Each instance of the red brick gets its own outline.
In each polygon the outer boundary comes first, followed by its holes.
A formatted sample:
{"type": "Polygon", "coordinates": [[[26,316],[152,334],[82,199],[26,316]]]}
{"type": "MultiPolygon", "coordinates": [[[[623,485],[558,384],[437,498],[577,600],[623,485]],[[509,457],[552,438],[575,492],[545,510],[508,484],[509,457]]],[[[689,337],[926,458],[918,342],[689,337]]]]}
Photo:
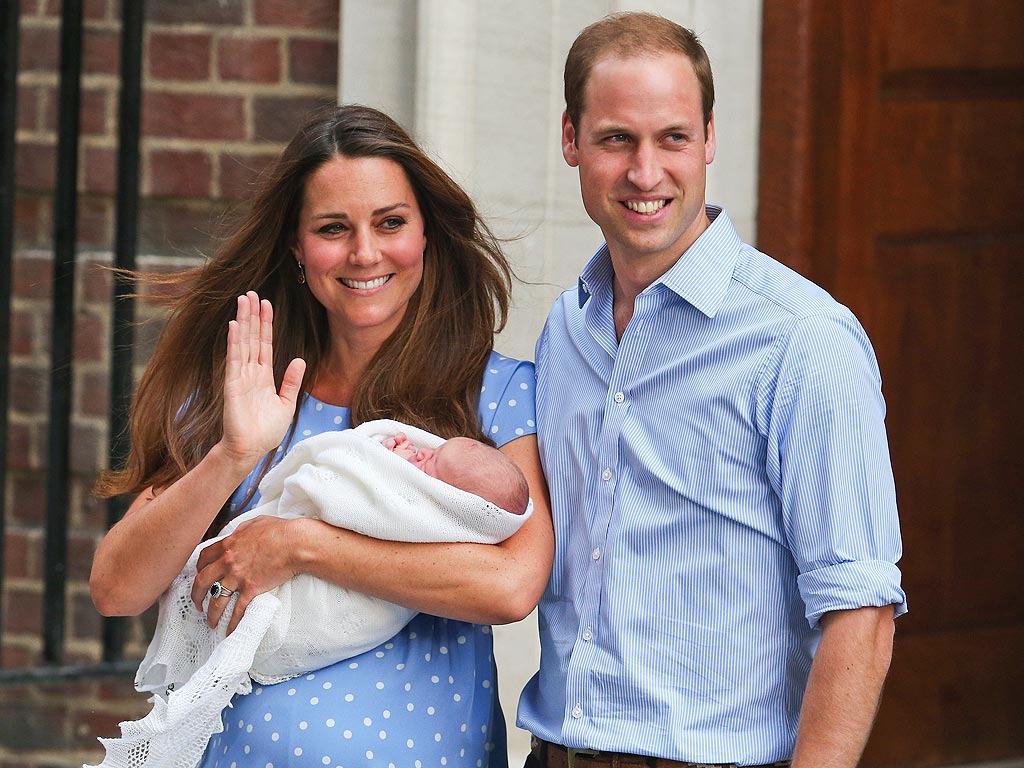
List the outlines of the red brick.
{"type": "Polygon", "coordinates": [[[88,581],[97,542],[93,535],[74,532],[68,536],[67,542],[68,566],[67,574],[70,579],[84,582],[88,581]]]}
{"type": "Polygon", "coordinates": [[[16,105],[16,126],[18,130],[33,131],[41,127],[40,117],[41,113],[41,93],[45,90],[46,86],[19,86],[17,90],[16,105]]]}
{"type": "Polygon", "coordinates": [[[46,478],[41,472],[21,471],[12,473],[12,483],[11,487],[13,495],[11,505],[12,521],[19,525],[32,526],[40,526],[44,524],[45,518],[46,494],[46,478]]]}
{"type": "Polygon", "coordinates": [[[5,642],[2,648],[2,659],[0,659],[0,666],[5,669],[17,669],[35,666],[38,664],[39,654],[36,652],[23,647],[18,647],[5,642]]]}
{"type": "Polygon", "coordinates": [[[256,139],[260,141],[288,142],[299,128],[305,121],[310,110],[328,103],[334,103],[334,99],[310,97],[256,97],[254,101],[253,110],[256,139]]]}
{"type": "Polygon", "coordinates": [[[42,576],[41,565],[43,558],[43,540],[41,532],[19,528],[10,528],[5,532],[4,555],[5,577],[10,578],[38,578],[42,576]]]}
{"type": "Polygon", "coordinates": [[[23,415],[44,415],[47,410],[47,403],[48,375],[46,369],[20,364],[13,364],[10,370],[10,406],[14,411],[23,415]]]}
{"type": "Polygon", "coordinates": [[[278,156],[277,151],[267,154],[249,154],[245,155],[229,154],[222,154],[219,159],[221,196],[226,199],[236,200],[249,198],[255,191],[256,186],[263,173],[273,166],[278,156]]]}
{"type": "Polygon", "coordinates": [[[154,137],[170,137],[200,139],[240,139],[245,137],[243,99],[239,97],[202,94],[195,95],[160,92],[150,92],[144,101],[142,122],[144,135],[154,137]]]}
{"type": "MultiPolygon", "coordinates": [[[[6,459],[8,468],[18,470],[31,468],[34,461],[32,442],[32,430],[27,424],[9,423],[8,428],[8,447],[6,459]]],[[[22,512],[14,507],[13,515],[18,516],[22,512]]]]}
{"type": "MultiPolygon", "coordinates": [[[[92,492],[96,477],[91,476],[84,478],[72,478],[72,524],[78,528],[101,532],[107,530],[108,504],[108,499],[98,499],[92,492]]],[[[103,451],[107,450],[106,444],[103,451]]]]}
{"type": "Polygon", "coordinates": [[[83,89],[80,113],[80,129],[82,134],[86,136],[103,136],[112,135],[108,111],[108,106],[111,100],[111,93],[101,89],[83,89]]]}
{"type": "Polygon", "coordinates": [[[150,32],[148,41],[149,49],[149,73],[151,77],[173,80],[199,81],[209,79],[210,72],[212,37],[208,34],[161,32],[150,32]]]}
{"type": "Polygon", "coordinates": [[[281,50],[279,41],[271,39],[248,39],[228,38],[220,41],[218,48],[219,75],[222,80],[267,83],[279,82],[281,76],[281,50]]]}
{"type": "Polygon", "coordinates": [[[211,196],[212,162],[208,153],[197,151],[155,150],[149,153],[148,193],[155,196],[207,198],[211,196]]]}
{"type": "Polygon", "coordinates": [[[76,313],[74,333],[74,362],[93,361],[103,361],[107,343],[107,333],[102,318],[92,312],[80,311],[76,313]]]}
{"type": "Polygon", "coordinates": [[[55,145],[24,141],[17,144],[15,165],[16,177],[16,184],[18,188],[36,191],[52,191],[54,187],[56,156],[56,150],[55,145]]]}
{"type": "Polygon", "coordinates": [[[109,411],[109,380],[106,372],[89,371],[82,374],[79,380],[80,384],[78,395],[78,414],[85,416],[105,417],[109,411]]]}
{"type": "Polygon", "coordinates": [[[339,5],[337,0],[306,0],[300,4],[287,0],[254,0],[254,17],[257,25],[278,26],[336,31],[338,27],[338,17],[339,5]]]}
{"type": "Polygon", "coordinates": [[[81,151],[83,170],[80,180],[80,190],[97,194],[113,195],[116,191],[117,161],[117,153],[115,149],[104,147],[96,147],[84,146],[81,151]]]}
{"type": "MultiPolygon", "coordinates": [[[[44,704],[33,702],[27,704],[23,698],[17,701],[6,701],[0,711],[0,743],[12,749],[16,754],[45,749],[68,749],[68,740],[65,735],[69,699],[55,701],[44,704]]],[[[32,761],[33,768],[55,768],[53,763],[43,763],[32,761]]]]}
{"type": "Polygon", "coordinates": [[[18,192],[15,198],[15,242],[17,248],[34,247],[39,247],[49,242],[49,227],[45,225],[49,220],[50,202],[37,195],[18,192]]]}
{"type": "Polygon", "coordinates": [[[83,36],[83,74],[103,74],[118,75],[120,68],[120,31],[104,29],[95,29],[86,27],[83,36]]]}
{"type": "Polygon", "coordinates": [[[13,269],[13,296],[21,298],[48,298],[51,293],[51,285],[53,270],[52,258],[40,255],[29,255],[21,254],[14,260],[13,269]]]}
{"type": "MultiPolygon", "coordinates": [[[[103,88],[91,88],[82,90],[80,108],[80,131],[83,135],[94,136],[113,136],[113,130],[109,127],[112,123],[108,114],[108,107],[113,96],[111,91],[103,88]]],[[[47,87],[40,95],[40,105],[44,127],[48,130],[56,132],[58,127],[59,98],[55,87],[47,87]]]]}
{"type": "Polygon", "coordinates": [[[36,341],[37,337],[37,329],[36,316],[34,312],[14,309],[11,313],[10,318],[11,331],[10,336],[10,353],[14,355],[31,356],[37,351],[36,341]]]}
{"type": "Polygon", "coordinates": [[[139,222],[139,252],[164,253],[179,251],[194,251],[209,252],[214,224],[223,211],[213,205],[187,206],[158,199],[149,198],[141,200],[139,222]]]}
{"type": "Polygon", "coordinates": [[[4,623],[5,633],[16,634],[40,634],[42,627],[42,592],[14,586],[7,586],[7,604],[4,623]]]}
{"type": "MultiPolygon", "coordinates": [[[[137,705],[130,710],[116,709],[109,711],[85,710],[74,713],[71,717],[71,726],[75,745],[79,748],[94,748],[98,737],[108,738],[121,735],[119,723],[127,719],[133,719],[145,713],[137,705]]],[[[125,682],[125,687],[131,690],[131,683],[125,682]]]]}
{"type": "Polygon", "coordinates": [[[112,12],[112,6],[113,0],[85,0],[84,7],[84,18],[88,20],[111,20],[119,17],[112,12]]]}
{"type": "Polygon", "coordinates": [[[90,598],[86,595],[77,595],[72,598],[71,625],[69,634],[72,638],[83,640],[100,638],[102,630],[102,617],[97,611],[90,598]]]}
{"type": "Polygon", "coordinates": [[[95,247],[105,249],[111,249],[113,241],[114,201],[111,197],[104,197],[89,195],[80,195],[78,201],[77,212],[77,242],[80,247],[95,247]]]}
{"type": "Polygon", "coordinates": [[[108,304],[112,297],[113,274],[108,268],[110,262],[90,262],[82,266],[80,274],[80,300],[89,303],[108,304]]]}
{"type": "Polygon", "coordinates": [[[20,30],[18,47],[19,61],[19,72],[55,72],[59,70],[59,28],[54,26],[38,26],[27,24],[23,24],[20,30]]]}
{"type": "Polygon", "coordinates": [[[214,2],[207,0],[163,0],[159,2],[149,2],[146,6],[146,18],[148,22],[226,25],[237,26],[245,22],[245,0],[218,0],[214,2]]]}
{"type": "Polygon", "coordinates": [[[105,464],[106,442],[104,435],[105,430],[90,425],[78,424],[73,424],[71,431],[70,467],[72,472],[91,477],[95,475],[98,468],[105,464]]]}
{"type": "Polygon", "coordinates": [[[337,84],[338,72],[338,45],[336,41],[293,38],[289,43],[289,62],[290,78],[292,82],[332,85],[337,84]]]}

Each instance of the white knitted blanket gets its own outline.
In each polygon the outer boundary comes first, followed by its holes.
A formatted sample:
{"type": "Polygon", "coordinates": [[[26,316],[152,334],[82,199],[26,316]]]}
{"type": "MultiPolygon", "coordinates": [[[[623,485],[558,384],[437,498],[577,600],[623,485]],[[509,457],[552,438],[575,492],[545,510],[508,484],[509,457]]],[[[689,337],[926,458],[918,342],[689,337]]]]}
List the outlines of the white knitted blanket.
{"type": "Polygon", "coordinates": [[[324,433],[298,442],[260,484],[260,505],[229,522],[218,538],[201,543],[160,601],[157,628],[135,680],[137,690],[153,692],[153,710],[142,720],[121,723],[122,737],[101,740],[107,752],[100,768],[190,768],[197,765],[211,736],[222,730],[220,713],[235,693],[249,693],[252,679],[263,684],[276,683],[367,651],[395,635],[416,612],[303,574],[252,600],[232,635],[224,637],[236,598],[232,597],[216,629],[210,629],[190,598],[200,550],[257,516],[311,517],[379,539],[418,542],[434,541],[496,543],[514,534],[532,512],[532,502],[524,515],[517,515],[428,475],[382,446],[380,440],[401,430],[421,447],[436,447],[444,440],[420,429],[389,420],[377,420],[346,431],[324,433]]]}

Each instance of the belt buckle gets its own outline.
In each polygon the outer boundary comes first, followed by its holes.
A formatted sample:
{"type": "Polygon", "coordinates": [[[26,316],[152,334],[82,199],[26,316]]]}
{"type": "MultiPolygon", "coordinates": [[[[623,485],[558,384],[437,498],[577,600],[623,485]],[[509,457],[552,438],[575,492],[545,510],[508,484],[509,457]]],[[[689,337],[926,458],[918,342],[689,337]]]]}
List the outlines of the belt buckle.
{"type": "Polygon", "coordinates": [[[596,757],[601,753],[597,750],[587,749],[567,748],[567,764],[568,768],[576,768],[576,757],[596,757]]]}

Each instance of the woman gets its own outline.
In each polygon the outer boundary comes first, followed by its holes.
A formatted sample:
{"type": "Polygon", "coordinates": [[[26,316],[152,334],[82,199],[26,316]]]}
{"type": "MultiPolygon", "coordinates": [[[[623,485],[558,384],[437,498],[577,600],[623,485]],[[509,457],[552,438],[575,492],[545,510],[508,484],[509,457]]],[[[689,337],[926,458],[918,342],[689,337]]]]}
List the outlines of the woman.
{"type": "Polygon", "coordinates": [[[389,117],[364,106],[342,106],[319,113],[293,138],[243,223],[207,265],[163,280],[189,285],[170,317],[138,392],[132,418],[133,447],[126,469],[102,477],[99,494],[139,493],[124,518],[109,531],[97,550],[90,583],[95,604],[104,615],[136,615],[158,600],[198,542],[254,503],[259,479],[297,440],[380,417],[410,422],[446,438],[461,435],[492,440],[521,467],[528,480],[536,510],[517,535],[498,545],[397,543],[370,539],[314,521],[257,518],[203,552],[192,596],[199,606],[216,583],[208,608],[208,622],[216,624],[232,592],[238,592],[234,624],[254,597],[302,572],[421,611],[399,634],[375,650],[299,678],[237,698],[223,716],[225,731],[211,740],[202,765],[506,765],[504,727],[497,701],[490,624],[519,620],[533,609],[547,580],[553,549],[547,497],[534,437],[532,365],[500,357],[492,351],[493,333],[503,325],[508,304],[509,266],[466,195],[389,117]]]}

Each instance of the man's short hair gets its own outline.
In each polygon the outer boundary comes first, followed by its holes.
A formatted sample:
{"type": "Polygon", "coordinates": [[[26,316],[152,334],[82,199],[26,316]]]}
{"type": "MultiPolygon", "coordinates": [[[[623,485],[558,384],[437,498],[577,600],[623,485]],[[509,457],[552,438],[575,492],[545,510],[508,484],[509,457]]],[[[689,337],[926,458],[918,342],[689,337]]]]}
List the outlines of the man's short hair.
{"type": "Polygon", "coordinates": [[[567,56],[564,72],[564,90],[568,117],[573,126],[577,126],[585,106],[584,99],[585,89],[593,66],[604,56],[631,57],[670,52],[681,52],[690,60],[700,86],[705,133],[714,106],[714,86],[710,61],[704,48],[693,32],[659,15],[643,12],[623,12],[610,15],[588,26],[578,35],[567,56]]]}

